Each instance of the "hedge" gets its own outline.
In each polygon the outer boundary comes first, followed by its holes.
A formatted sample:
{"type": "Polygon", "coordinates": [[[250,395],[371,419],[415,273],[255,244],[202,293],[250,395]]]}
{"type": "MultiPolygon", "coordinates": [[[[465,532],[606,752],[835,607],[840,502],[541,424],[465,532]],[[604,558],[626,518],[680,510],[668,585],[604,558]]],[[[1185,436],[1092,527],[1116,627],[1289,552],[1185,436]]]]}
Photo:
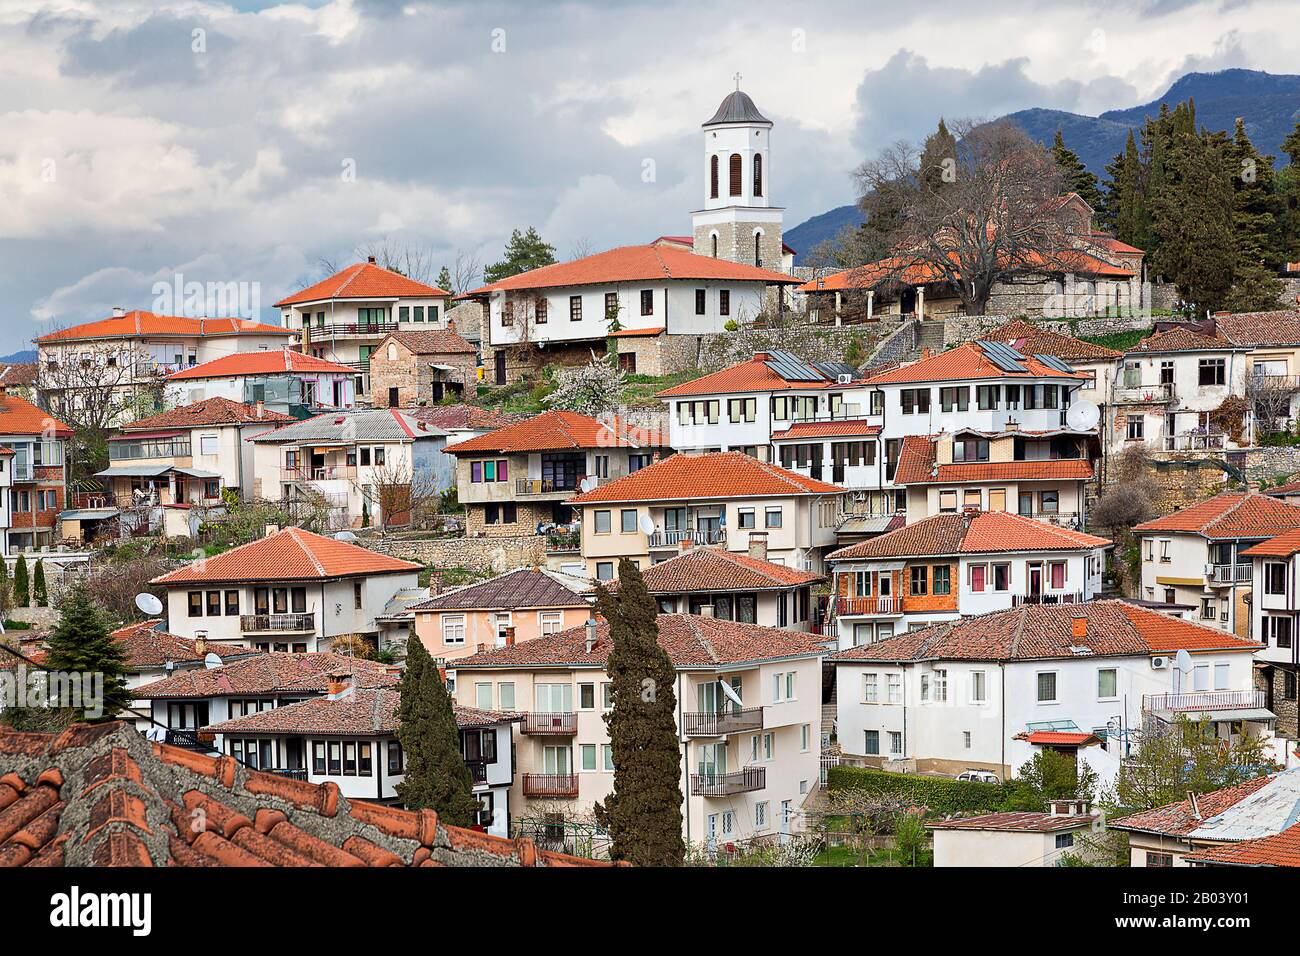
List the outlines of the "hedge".
{"type": "Polygon", "coordinates": [[[877,769],[840,765],[828,769],[827,786],[830,791],[853,789],[882,794],[900,795],[916,806],[925,807],[932,814],[943,816],[962,813],[976,813],[995,812],[1002,808],[1007,798],[1006,787],[1002,784],[961,781],[953,779],[892,772],[877,769]]]}

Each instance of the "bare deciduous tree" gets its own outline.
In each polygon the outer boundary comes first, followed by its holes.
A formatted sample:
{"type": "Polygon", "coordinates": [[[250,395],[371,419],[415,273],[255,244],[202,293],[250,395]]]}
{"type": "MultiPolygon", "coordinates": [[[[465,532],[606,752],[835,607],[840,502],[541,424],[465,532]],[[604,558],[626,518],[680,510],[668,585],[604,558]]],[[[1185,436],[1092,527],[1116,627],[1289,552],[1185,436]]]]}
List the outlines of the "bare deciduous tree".
{"type": "Polygon", "coordinates": [[[379,528],[385,531],[394,526],[404,526],[412,524],[422,515],[436,509],[440,502],[443,489],[439,487],[432,471],[415,469],[406,461],[394,460],[397,456],[389,455],[384,464],[371,468],[368,483],[355,485],[366,502],[379,511],[379,528]]]}
{"type": "Polygon", "coordinates": [[[458,249],[451,270],[451,274],[455,293],[460,294],[476,287],[481,284],[483,265],[477,254],[472,251],[458,249]]]}
{"type": "Polygon", "coordinates": [[[1246,396],[1254,415],[1257,435],[1287,431],[1290,423],[1292,398],[1300,389],[1300,385],[1294,377],[1256,374],[1246,377],[1246,396]]]}

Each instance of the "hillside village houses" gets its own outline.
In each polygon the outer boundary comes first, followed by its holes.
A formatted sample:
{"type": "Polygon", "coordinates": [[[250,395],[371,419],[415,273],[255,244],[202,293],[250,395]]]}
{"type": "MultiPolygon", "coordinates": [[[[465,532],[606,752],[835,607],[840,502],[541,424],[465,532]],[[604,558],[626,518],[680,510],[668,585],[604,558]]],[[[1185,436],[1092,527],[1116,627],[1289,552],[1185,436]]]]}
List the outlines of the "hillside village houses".
{"type": "Polygon", "coordinates": [[[324,537],[297,527],[271,531],[265,537],[209,558],[202,558],[153,580],[152,584],[163,591],[169,631],[180,637],[220,645],[300,653],[328,650],[333,639],[355,637],[377,646],[379,629],[376,620],[397,591],[417,587],[421,565],[390,557],[351,543],[324,537]]]}
{"type": "Polygon", "coordinates": [[[1239,557],[1251,561],[1249,634],[1265,646],[1257,654],[1257,684],[1263,687],[1263,705],[1276,715],[1278,734],[1300,741],[1300,714],[1297,710],[1297,686],[1300,679],[1300,632],[1296,625],[1300,604],[1300,588],[1297,584],[1297,569],[1300,565],[1300,528],[1296,528],[1239,551],[1239,557]]]}
{"type": "Polygon", "coordinates": [[[166,379],[167,400],[181,405],[218,397],[245,404],[260,404],[277,412],[302,417],[322,409],[349,409],[356,405],[352,370],[345,366],[286,348],[228,356],[172,373],[166,379]]]}
{"type": "MultiPolygon", "coordinates": [[[[760,837],[775,838],[803,828],[802,806],[818,782],[823,650],[812,635],[692,615],[659,615],[659,645],[668,653],[676,672],[676,715],[682,752],[683,834],[689,843],[708,846],[760,837]]],[[[500,707],[503,693],[523,715],[516,752],[519,775],[510,799],[518,816],[551,821],[555,826],[590,823],[592,805],[609,794],[613,785],[613,762],[604,715],[610,708],[610,679],[604,667],[611,649],[607,623],[595,623],[503,647],[485,650],[457,662],[456,702],[481,709],[500,707]]]]}
{"type": "Polygon", "coordinates": [[[420,406],[410,410],[410,414],[417,419],[438,428],[446,433],[447,445],[451,445],[533,417],[525,413],[510,413],[463,403],[420,406]]]}
{"type": "Polygon", "coordinates": [[[34,340],[38,354],[38,387],[44,405],[52,410],[77,409],[84,401],[100,401],[104,392],[112,396],[118,423],[161,409],[166,375],[227,356],[280,349],[290,342],[294,334],[283,327],[237,318],[196,318],[155,314],[147,311],[115,308],[110,317],[43,334],[34,340]]]}
{"type": "Polygon", "coordinates": [[[370,357],[388,334],[398,331],[419,331],[444,328],[451,293],[376,265],[373,255],[275,303],[285,327],[298,335],[298,349],[307,355],[347,366],[352,370],[355,396],[370,397],[370,357]]]}
{"type": "Polygon", "coordinates": [[[371,398],[373,407],[399,407],[406,408],[439,403],[449,398],[462,399],[477,383],[477,348],[450,328],[413,331],[391,331],[371,354],[371,398]]]}
{"type": "Polygon", "coordinates": [[[29,401],[0,389],[0,549],[0,553],[10,555],[17,551],[49,547],[59,541],[58,516],[67,504],[67,476],[66,447],[73,434],[72,429],[29,401]]]}

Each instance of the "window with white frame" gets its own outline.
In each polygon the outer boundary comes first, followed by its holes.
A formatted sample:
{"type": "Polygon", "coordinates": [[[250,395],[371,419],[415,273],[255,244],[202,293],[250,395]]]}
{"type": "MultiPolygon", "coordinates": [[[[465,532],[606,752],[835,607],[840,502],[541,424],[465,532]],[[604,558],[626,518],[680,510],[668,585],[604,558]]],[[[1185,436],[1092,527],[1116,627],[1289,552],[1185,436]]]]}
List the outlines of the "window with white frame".
{"type": "Polygon", "coordinates": [[[544,611],[539,613],[539,627],[541,635],[550,635],[558,632],[562,629],[563,613],[557,611],[544,611]]]}
{"type": "Polygon", "coordinates": [[[878,674],[874,673],[867,673],[863,675],[863,700],[867,703],[874,703],[878,701],[878,674]]]}
{"type": "Polygon", "coordinates": [[[443,614],[441,620],[443,644],[447,646],[457,646],[465,644],[466,634],[466,616],[462,614],[443,614]]]}
{"type": "Polygon", "coordinates": [[[895,756],[902,755],[903,751],[902,733],[897,731],[889,731],[890,754],[895,756]]]}
{"type": "Polygon", "coordinates": [[[971,674],[971,703],[984,703],[986,700],[986,675],[984,671],[973,671],[971,674]]]}
{"type": "Polygon", "coordinates": [[[768,801],[760,801],[755,804],[754,813],[754,821],[756,829],[765,829],[768,824],[768,801]]]}
{"type": "Polygon", "coordinates": [[[887,696],[887,702],[892,704],[901,703],[902,697],[902,690],[901,675],[895,673],[891,673],[886,676],[887,696]]]}
{"type": "Polygon", "coordinates": [[[480,682],[475,684],[475,706],[481,710],[488,710],[492,709],[493,694],[493,687],[491,682],[480,682]]]}
{"type": "Polygon", "coordinates": [[[1097,673],[1097,695],[1099,700],[1110,700],[1118,698],[1118,670],[1114,668],[1100,668],[1097,673]]]}
{"type": "Polygon", "coordinates": [[[1042,703],[1057,703],[1057,673],[1053,671],[1037,672],[1036,678],[1037,688],[1037,702],[1042,703]]]}

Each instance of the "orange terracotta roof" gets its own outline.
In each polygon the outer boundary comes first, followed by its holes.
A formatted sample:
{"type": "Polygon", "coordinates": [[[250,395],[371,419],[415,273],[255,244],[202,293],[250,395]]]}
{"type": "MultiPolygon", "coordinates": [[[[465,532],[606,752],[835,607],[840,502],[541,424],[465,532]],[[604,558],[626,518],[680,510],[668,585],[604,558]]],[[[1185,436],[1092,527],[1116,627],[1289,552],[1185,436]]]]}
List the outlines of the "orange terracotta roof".
{"type": "Polygon", "coordinates": [[[331,373],[350,376],[355,374],[355,370],[347,366],[286,348],[277,350],[261,350],[236,353],[216,359],[170,374],[168,380],[187,380],[287,373],[307,374],[316,373],[331,373]]]}
{"type": "Polygon", "coordinates": [[[392,332],[377,345],[377,350],[382,350],[385,342],[391,339],[401,344],[416,355],[459,354],[475,354],[477,350],[474,345],[453,330],[447,329],[430,329],[426,330],[401,330],[392,332]]]}
{"type": "MultiPolygon", "coordinates": [[[[335,736],[389,736],[397,734],[400,724],[398,714],[401,696],[397,687],[358,687],[347,691],[341,696],[320,696],[209,725],[202,730],[218,734],[317,734],[335,736]]],[[[482,727],[519,720],[519,715],[513,713],[482,711],[453,704],[453,712],[458,728],[482,727]]]]}
{"type": "Polygon", "coordinates": [[[1025,604],[1015,609],[936,624],[835,653],[828,659],[836,663],[941,660],[969,660],[992,661],[1070,659],[1089,657],[1149,656],[1185,649],[1191,653],[1218,652],[1255,653],[1262,645],[1213,628],[1146,609],[1117,599],[1063,604],[1025,604]],[[1086,634],[1077,635],[1075,620],[1082,618],[1087,620],[1086,634]]]}
{"type": "Polygon", "coordinates": [[[903,438],[899,451],[899,456],[894,479],[895,484],[901,486],[929,481],[933,473],[936,457],[936,446],[933,437],[922,435],[908,435],[903,438]]]}
{"type": "MultiPolygon", "coordinates": [[[[687,614],[657,615],[658,643],[667,652],[675,668],[713,668],[718,666],[790,658],[821,656],[825,651],[817,636],[790,630],[687,614]]],[[[504,647],[486,649],[455,662],[458,675],[477,668],[561,665],[603,667],[611,648],[608,623],[602,620],[597,622],[597,638],[591,650],[586,649],[587,629],[585,625],[504,647]]]]}
{"type": "Polygon", "coordinates": [[[1177,326],[1166,330],[1156,332],[1143,339],[1135,346],[1127,351],[1131,354],[1135,352],[1171,352],[1242,349],[1223,336],[1210,336],[1186,326],[1177,326]]]}
{"type": "Polygon", "coordinates": [[[237,402],[223,397],[214,397],[140,419],[122,426],[122,431],[128,433],[164,429],[265,423],[269,426],[294,421],[293,417],[263,408],[259,415],[256,405],[237,402]]]}
{"type": "Polygon", "coordinates": [[[609,337],[616,338],[643,337],[654,337],[664,333],[667,329],[661,326],[658,327],[622,329],[616,332],[610,333],[609,337]]]}
{"type": "Polygon", "coordinates": [[[1076,733],[1055,731],[1036,731],[1023,736],[1025,741],[1034,745],[1046,745],[1081,746],[1102,742],[1095,734],[1080,732],[1076,733]]]}
{"type": "Polygon", "coordinates": [[[815,494],[845,494],[845,488],[803,476],[773,464],[763,462],[739,452],[721,452],[698,455],[676,454],[570,499],[569,504],[584,505],[604,502],[761,497],[815,494]]]}
{"type": "Polygon", "coordinates": [[[1103,361],[1122,358],[1123,352],[1089,342],[1064,334],[1048,330],[1026,320],[1013,320],[986,333],[983,338],[989,341],[1004,342],[1023,354],[1039,354],[1052,355],[1067,361],[1103,361]]]}
{"type": "Polygon", "coordinates": [[[1190,800],[1184,800],[1110,820],[1106,826],[1117,829],[1130,830],[1174,836],[1183,836],[1201,827],[1207,819],[1216,816],[1267,785],[1274,779],[1268,776],[1259,776],[1197,797],[1197,804],[1195,809],[1190,800]]]}
{"type": "MultiPolygon", "coordinates": [[[[798,291],[808,293],[865,290],[872,289],[883,283],[898,283],[914,286],[949,282],[948,278],[935,262],[904,255],[897,255],[813,279],[800,285],[798,291]]],[[[1051,257],[1029,252],[1017,267],[1022,271],[1066,272],[1115,278],[1129,278],[1135,275],[1133,271],[1080,250],[1062,250],[1051,257]]],[[[954,256],[953,263],[954,276],[961,275],[954,256]]]]}
{"type": "Polygon", "coordinates": [[[445,449],[448,454],[476,453],[491,454],[570,449],[631,448],[655,448],[668,446],[666,440],[658,431],[630,426],[617,420],[609,423],[571,411],[548,411],[453,445],[445,449]]]}
{"type": "Polygon", "coordinates": [[[1240,552],[1241,556],[1254,557],[1258,556],[1267,557],[1289,557],[1300,551],[1300,527],[1266,540],[1252,546],[1240,552]]]}
{"type": "Polygon", "coordinates": [[[301,653],[263,652],[233,660],[219,667],[181,670],[168,676],[132,689],[133,695],[143,699],[193,699],[246,694],[265,695],[279,693],[319,694],[326,690],[330,673],[339,671],[351,674],[360,687],[394,686],[399,679],[385,665],[374,661],[328,652],[301,653]]]}
{"type": "Polygon", "coordinates": [[[1087,240],[1109,252],[1145,256],[1144,250],[1123,242],[1106,233],[1098,233],[1094,232],[1087,236],[1087,240]]]}
{"type": "Polygon", "coordinates": [[[1295,867],[1300,867],[1300,823],[1296,823],[1279,833],[1264,837],[1200,849],[1184,855],[1183,861],[1218,866],[1295,867]]]}
{"type": "Polygon", "coordinates": [[[528,413],[506,413],[477,406],[460,403],[461,404],[423,406],[408,410],[408,414],[414,418],[445,430],[466,429],[495,429],[523,421],[531,417],[528,413]]]}
{"type": "Polygon", "coordinates": [[[381,299],[405,297],[421,298],[450,296],[450,292],[412,279],[369,262],[352,265],[273,304],[278,307],[335,299],[381,299]]]}
{"type": "Polygon", "coordinates": [[[771,436],[773,440],[792,440],[823,437],[852,437],[878,434],[882,430],[882,426],[869,424],[866,420],[838,419],[837,420],[818,422],[798,422],[783,431],[775,432],[771,436]]]}
{"type": "Polygon", "coordinates": [[[834,384],[833,380],[823,381],[796,381],[784,379],[761,358],[756,357],[659,392],[656,397],[665,398],[700,395],[727,394],[741,392],[760,392],[792,389],[809,390],[820,389],[834,384]]]}
{"type": "Polygon", "coordinates": [[[335,783],[318,785],[245,768],[229,756],[214,756],[162,744],[149,744],[127,723],[75,724],[59,734],[0,732],[0,866],[196,867],[219,866],[574,866],[605,864],[539,849],[530,838],[508,839],[444,824],[433,810],[412,811],[344,797],[335,783]],[[201,816],[207,825],[192,825],[201,816]]]}
{"type": "Polygon", "coordinates": [[[1300,345],[1300,312],[1289,310],[1219,315],[1213,317],[1217,333],[1238,346],[1257,347],[1300,345]]]}
{"type": "Polygon", "coordinates": [[[1070,551],[1089,550],[1111,546],[1111,540],[1054,526],[1037,520],[1008,512],[979,512],[970,517],[960,513],[940,513],[878,536],[832,552],[827,557],[828,561],[939,556],[1027,551],[1070,551]]]}
{"type": "Polygon", "coordinates": [[[450,590],[424,601],[411,605],[408,609],[414,612],[456,609],[493,611],[544,608],[579,608],[589,606],[586,594],[586,585],[547,570],[526,567],[515,569],[481,582],[450,590]]]}
{"type": "Polygon", "coordinates": [[[420,570],[420,565],[390,557],[357,545],[321,536],[299,528],[288,528],[212,557],[200,559],[186,566],[155,578],[152,583],[165,586],[258,580],[287,581],[317,580],[378,574],[409,573],[420,570]]]}
{"type": "Polygon", "coordinates": [[[73,429],[69,426],[25,399],[13,394],[0,394],[0,435],[39,435],[52,433],[58,438],[67,438],[73,436],[73,429]]]}
{"type": "Polygon", "coordinates": [[[976,343],[968,342],[949,350],[901,367],[880,374],[866,380],[863,385],[897,384],[986,379],[1033,379],[1082,380],[1088,378],[1081,373],[1060,371],[1051,367],[1028,355],[1022,363],[1028,371],[1020,372],[1003,370],[993,363],[976,343]]]}
{"type": "MultiPolygon", "coordinates": [[[[896,471],[895,483],[900,486],[919,484],[1023,480],[1086,480],[1092,477],[1093,471],[1090,463],[1083,459],[1050,459],[1046,460],[999,462],[966,462],[935,466],[935,470],[920,477],[914,473],[915,464],[910,462],[907,474],[900,479],[896,471]]],[[[902,462],[900,450],[900,472],[902,462]]]]}
{"type": "Polygon", "coordinates": [[[0,386],[22,388],[35,386],[37,379],[37,364],[33,363],[10,364],[0,365],[0,386]]]}
{"type": "Polygon", "coordinates": [[[669,280],[705,280],[743,282],[758,282],[766,284],[798,284],[799,280],[785,274],[723,259],[699,255],[669,246],[653,244],[621,247],[572,261],[541,267],[465,293],[459,298],[485,295],[495,291],[523,290],[632,281],[655,282],[669,280]]]}
{"type": "Polygon", "coordinates": [[[1300,507],[1281,499],[1254,492],[1227,492],[1162,517],[1134,526],[1135,533],[1187,532],[1212,539],[1235,538],[1269,538],[1300,527],[1300,507]]]}
{"type": "Polygon", "coordinates": [[[68,340],[134,338],[145,336],[196,337],[212,337],[234,335],[264,335],[273,334],[294,337],[296,333],[279,325],[271,325],[240,318],[196,318],[161,315],[142,310],[134,310],[124,315],[77,325],[41,336],[32,341],[40,343],[68,340]]]}
{"type": "Polygon", "coordinates": [[[214,643],[206,645],[201,654],[195,641],[169,633],[161,628],[162,620],[154,619],[125,626],[112,632],[114,639],[122,646],[128,669],[133,670],[141,668],[162,668],[169,662],[178,663],[197,663],[203,661],[207,653],[213,653],[220,657],[252,656],[261,652],[239,647],[229,647],[214,643]]]}
{"type": "Polygon", "coordinates": [[[645,569],[642,573],[648,591],[655,594],[664,594],[706,591],[783,589],[811,584],[822,580],[824,576],[713,547],[697,547],[645,569]]]}

